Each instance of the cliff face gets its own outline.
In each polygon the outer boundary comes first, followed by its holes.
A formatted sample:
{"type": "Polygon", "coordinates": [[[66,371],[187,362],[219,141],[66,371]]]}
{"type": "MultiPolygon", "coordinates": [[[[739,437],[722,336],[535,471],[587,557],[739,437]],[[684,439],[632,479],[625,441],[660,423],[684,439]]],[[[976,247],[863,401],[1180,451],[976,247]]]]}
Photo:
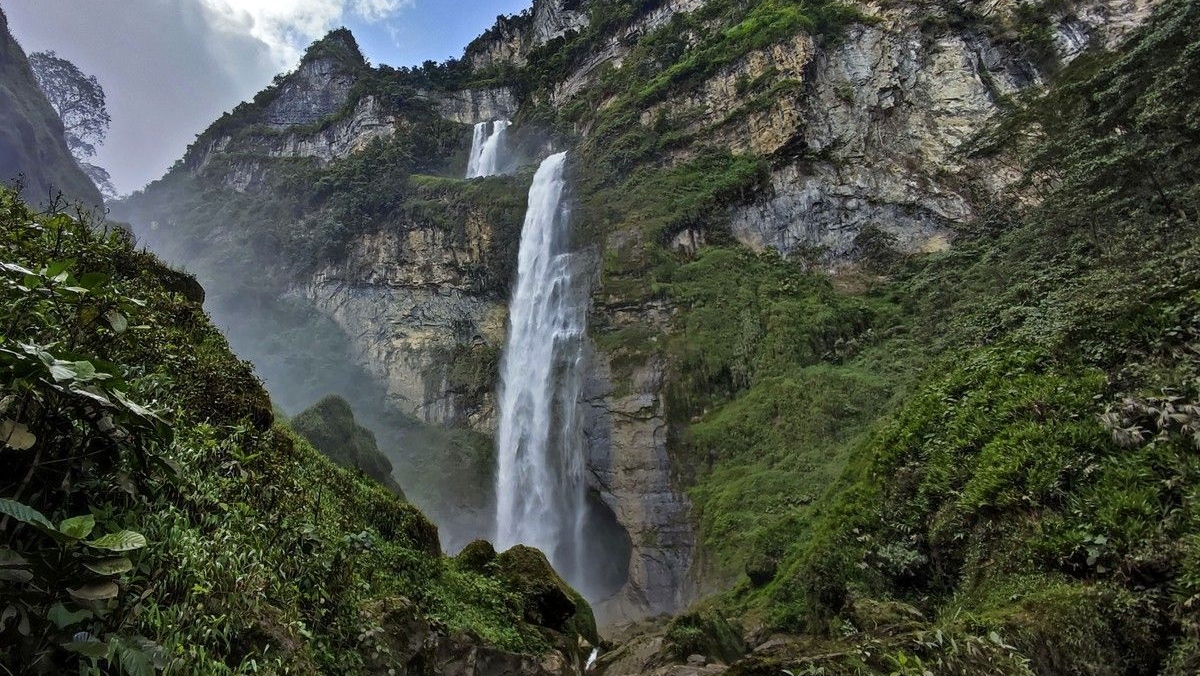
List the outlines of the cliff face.
{"type": "Polygon", "coordinates": [[[468,240],[458,245],[445,232],[431,228],[413,228],[401,233],[381,232],[362,235],[349,243],[346,260],[320,268],[299,292],[311,300],[315,308],[333,318],[350,336],[356,360],[385,386],[388,399],[403,410],[428,423],[463,424],[491,433],[495,427],[493,393],[488,390],[469,405],[451,386],[452,353],[457,345],[467,350],[497,350],[503,345],[507,315],[505,299],[498,293],[478,293],[471,285],[465,265],[480,260],[490,252],[493,225],[477,218],[468,223],[468,240]]]}
{"type": "MultiPolygon", "coordinates": [[[[814,267],[853,268],[874,243],[901,253],[936,252],[952,247],[956,228],[976,216],[979,203],[1009,188],[1020,174],[1005,158],[971,153],[972,143],[1011,98],[1051,80],[1057,71],[1088,49],[1112,46],[1146,18],[1154,2],[1089,0],[1044,7],[1033,17],[1018,3],[820,5],[824,13],[800,19],[768,3],[668,0],[646,3],[537,0],[529,13],[502,21],[468,49],[461,72],[373,74],[319,49],[236,124],[219,121],[184,162],[187,182],[271,202],[275,242],[298,238],[311,264],[272,273],[277,295],[299,301],[344,333],[351,359],[383,390],[388,406],[423,422],[490,433],[494,425],[493,393],[528,175],[459,182],[472,123],[503,117],[516,119],[515,138],[548,138],[576,149],[580,242],[594,252],[593,345],[585,394],[587,444],[594,489],[631,537],[630,581],[597,609],[610,619],[675,611],[704,589],[722,586],[732,573],[706,563],[690,487],[709,459],[680,458],[695,445],[693,426],[726,402],[680,405],[694,393],[673,391],[688,381],[676,346],[697,310],[660,276],[687,265],[710,244],[773,252],[814,267]],[[706,171],[648,199],[640,175],[664,184],[696,165],[706,171]],[[406,163],[406,173],[387,179],[396,162],[406,163]],[[439,155],[441,164],[421,164],[423,155],[439,155]],[[687,201],[707,189],[710,201],[687,201]]],[[[744,385],[727,369],[707,376],[735,396],[744,385]]],[[[164,198],[135,218],[147,224],[178,200],[164,198]]],[[[751,351],[771,336],[748,327],[742,344],[751,351]]],[[[153,202],[168,193],[165,183],[132,202],[153,202]]],[[[801,335],[776,348],[785,353],[809,338],[801,335]]],[[[406,459],[393,457],[403,485],[406,459]]],[[[486,512],[485,499],[469,507],[486,512]]]]}
{"type": "Polygon", "coordinates": [[[68,149],[62,122],[38,86],[24,52],[9,31],[6,16],[0,11],[0,123],[0,180],[9,181],[21,177],[23,188],[21,196],[32,203],[43,203],[59,191],[71,200],[77,200],[90,207],[104,204],[99,191],[79,166],[68,149]]]}

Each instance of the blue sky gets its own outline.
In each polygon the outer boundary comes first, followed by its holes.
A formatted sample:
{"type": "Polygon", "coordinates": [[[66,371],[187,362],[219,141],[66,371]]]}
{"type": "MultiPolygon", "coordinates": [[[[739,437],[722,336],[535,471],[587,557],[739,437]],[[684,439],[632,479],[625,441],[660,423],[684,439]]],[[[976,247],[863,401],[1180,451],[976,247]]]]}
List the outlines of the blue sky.
{"type": "Polygon", "coordinates": [[[276,74],[293,69],[304,47],[333,28],[344,25],[352,29],[369,61],[398,67],[461,56],[466,44],[492,25],[498,15],[518,13],[531,5],[533,0],[0,0],[13,33],[27,52],[53,50],[99,80],[106,91],[112,123],[107,140],[93,161],[109,170],[119,193],[130,192],[161,176],[205,127],[226,111],[268,85],[276,74]]]}
{"type": "Polygon", "coordinates": [[[497,16],[518,13],[530,5],[530,0],[483,0],[476,2],[452,2],[432,0],[416,0],[414,6],[403,9],[394,20],[370,23],[354,16],[347,24],[355,34],[364,52],[373,63],[397,66],[418,64],[428,59],[439,61],[460,56],[466,45],[485,30],[493,25],[497,16]]]}

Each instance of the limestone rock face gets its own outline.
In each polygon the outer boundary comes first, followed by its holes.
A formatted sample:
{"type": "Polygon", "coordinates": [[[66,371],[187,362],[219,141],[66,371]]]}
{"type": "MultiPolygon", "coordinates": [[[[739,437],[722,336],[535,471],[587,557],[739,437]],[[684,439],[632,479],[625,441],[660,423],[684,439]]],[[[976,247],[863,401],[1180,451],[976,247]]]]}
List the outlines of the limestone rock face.
{"type": "MultiPolygon", "coordinates": [[[[802,85],[795,95],[778,97],[773,106],[726,126],[722,135],[729,148],[777,157],[768,198],[732,211],[734,236],[754,249],[773,248],[785,254],[813,248],[835,263],[855,257],[855,239],[872,227],[893,236],[897,249],[908,252],[941,250],[950,244],[950,227],[974,216],[965,178],[994,192],[1017,178],[1013,169],[995,161],[971,160],[961,151],[998,111],[1003,99],[1043,80],[1040,69],[1028,57],[977,31],[932,34],[922,28],[923,8],[866,6],[875,23],[853,26],[834,48],[818,51],[800,37],[789,50],[776,48],[750,56],[704,85],[702,97],[681,104],[712,111],[708,121],[726,112],[730,82],[752,80],[769,67],[802,85]]],[[[1070,61],[1093,41],[1109,46],[1147,17],[1152,1],[1086,2],[1055,25],[1053,40],[1059,61],[1070,61]]],[[[1001,1],[993,8],[998,18],[1014,11],[1015,4],[1001,1]]]]}
{"type": "Polygon", "coordinates": [[[446,232],[432,228],[397,228],[358,236],[349,243],[346,260],[320,269],[306,286],[295,291],[311,299],[317,309],[333,318],[348,334],[359,364],[383,383],[392,405],[428,423],[465,424],[490,433],[494,425],[494,405],[490,393],[481,408],[464,407],[449,387],[449,352],[457,345],[502,346],[507,322],[506,299],[478,292],[471,285],[469,266],[481,259],[491,235],[487,222],[476,221],[465,243],[454,242],[446,232]]]}
{"type": "Polygon", "coordinates": [[[505,65],[520,67],[527,65],[530,52],[543,45],[572,31],[578,32],[586,28],[589,22],[587,0],[534,0],[532,8],[522,15],[515,17],[502,17],[494,27],[468,48],[466,57],[475,69],[485,69],[505,65]]]}
{"type": "Polygon", "coordinates": [[[398,123],[395,116],[385,112],[374,97],[366,96],[360,100],[349,114],[311,135],[292,132],[266,139],[264,151],[269,157],[312,157],[325,164],[359,151],[375,139],[388,137],[396,131],[398,123]]]}
{"type": "MultiPolygon", "coordinates": [[[[636,367],[631,374],[614,375],[613,356],[592,347],[583,393],[585,446],[592,485],[628,534],[632,546],[628,581],[615,596],[595,604],[597,619],[605,623],[672,612],[689,602],[693,594],[690,575],[696,542],[690,519],[690,503],[677,484],[668,450],[668,427],[663,390],[667,363],[658,357],[636,367]]],[[[664,306],[639,308],[624,320],[650,324],[664,324],[670,311],[664,306]]]]}
{"type": "Polygon", "coordinates": [[[535,0],[533,8],[534,18],[533,31],[534,45],[541,45],[566,34],[570,31],[580,31],[589,24],[586,2],[571,2],[567,0],[535,0]]]}
{"type": "Polygon", "coordinates": [[[268,105],[264,115],[264,122],[273,129],[285,129],[296,126],[313,124],[339,111],[347,100],[357,78],[332,58],[321,58],[304,62],[297,71],[285,80],[276,98],[268,105]]]}
{"type": "Polygon", "coordinates": [[[596,50],[572,73],[564,80],[557,84],[551,96],[551,101],[557,105],[567,101],[595,82],[604,65],[609,64],[618,68],[636,43],[638,39],[667,24],[674,15],[694,11],[703,5],[706,0],[666,0],[657,7],[627,26],[606,37],[600,47],[596,50]]]}
{"type": "Polygon", "coordinates": [[[755,248],[773,248],[787,254],[801,248],[822,248],[831,259],[840,260],[853,256],[855,238],[870,226],[893,235],[899,248],[906,251],[934,250],[946,246],[949,225],[969,219],[972,213],[965,190],[955,177],[970,168],[957,152],[997,110],[1000,98],[1038,80],[1036,70],[983,40],[954,35],[938,37],[930,46],[923,46],[920,30],[905,17],[898,17],[874,26],[855,26],[843,44],[812,64],[811,97],[800,114],[786,124],[794,125],[790,140],[784,128],[750,130],[749,145],[757,150],[794,142],[804,149],[804,156],[828,158],[822,161],[784,164],[772,174],[773,195],[768,200],[734,211],[733,232],[743,242],[755,248]]]}
{"type": "Polygon", "coordinates": [[[517,113],[518,103],[512,90],[507,88],[494,88],[490,89],[472,89],[455,91],[446,93],[432,94],[435,98],[439,114],[447,119],[464,124],[473,124],[500,119],[511,119],[517,113]]]}

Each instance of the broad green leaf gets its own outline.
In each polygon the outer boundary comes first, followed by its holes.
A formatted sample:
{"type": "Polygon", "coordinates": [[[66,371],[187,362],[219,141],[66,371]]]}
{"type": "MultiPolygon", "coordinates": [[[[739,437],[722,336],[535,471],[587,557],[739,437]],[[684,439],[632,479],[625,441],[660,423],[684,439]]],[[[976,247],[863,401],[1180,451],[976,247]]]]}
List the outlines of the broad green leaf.
{"type": "Polygon", "coordinates": [[[72,393],[86,397],[106,406],[111,407],[115,405],[103,391],[94,386],[74,386],[69,389],[72,393]]]}
{"type": "Polygon", "coordinates": [[[90,535],[95,526],[95,517],[89,514],[66,519],[59,524],[59,531],[70,538],[77,539],[82,539],[90,535]]]}
{"type": "Polygon", "coordinates": [[[94,289],[108,282],[109,280],[109,276],[102,273],[90,272],[82,275],[79,279],[79,285],[88,289],[94,289]]]}
{"type": "Polygon", "coordinates": [[[92,640],[94,641],[75,641],[63,644],[62,647],[67,650],[77,653],[89,658],[98,660],[106,658],[108,654],[108,644],[92,640]]]}
{"type": "Polygon", "coordinates": [[[53,379],[57,382],[61,382],[76,379],[76,371],[73,363],[60,360],[55,360],[47,365],[53,379]]]}
{"type": "Polygon", "coordinates": [[[0,263],[0,268],[6,271],[24,275],[35,275],[33,271],[19,265],[10,263],[0,263]]]}
{"type": "Polygon", "coordinates": [[[68,590],[72,597],[84,601],[93,601],[111,599],[117,597],[120,592],[118,585],[114,582],[107,580],[87,584],[77,589],[68,590]]]}
{"type": "Polygon", "coordinates": [[[28,560],[18,552],[8,547],[0,547],[0,567],[18,567],[28,565],[28,560]]]}
{"type": "Polygon", "coordinates": [[[42,514],[33,508],[18,502],[7,499],[0,499],[0,513],[9,516],[22,522],[43,527],[49,529],[54,530],[53,524],[42,514]]]}
{"type": "Polygon", "coordinates": [[[97,369],[91,362],[85,361],[76,361],[71,363],[71,367],[75,373],[75,379],[81,381],[89,381],[98,379],[97,369]]]}
{"type": "Polygon", "coordinates": [[[29,432],[28,428],[25,424],[14,421],[10,419],[6,419],[0,422],[0,441],[6,446],[15,450],[27,450],[33,446],[36,442],[36,436],[29,432]]]}
{"type": "Polygon", "coordinates": [[[139,647],[122,642],[117,650],[117,655],[122,668],[128,676],[155,676],[155,668],[149,656],[139,647]]]}
{"type": "Polygon", "coordinates": [[[59,281],[57,278],[62,277],[63,280],[67,279],[64,275],[69,268],[74,264],[73,260],[52,261],[45,269],[43,274],[47,277],[54,278],[59,281]]]}
{"type": "Polygon", "coordinates": [[[113,389],[111,392],[113,396],[131,412],[140,417],[157,422],[165,422],[156,414],[152,411],[134,402],[127,397],[125,393],[119,390],[113,389]]]}
{"type": "Polygon", "coordinates": [[[111,557],[95,561],[84,562],[84,566],[90,570],[101,575],[118,575],[129,571],[133,569],[133,563],[126,557],[111,557]]]}
{"type": "Polygon", "coordinates": [[[86,544],[94,548],[117,552],[131,551],[147,547],[147,539],[141,534],[127,530],[108,534],[96,540],[86,542],[86,544]]]}
{"type": "Polygon", "coordinates": [[[62,603],[57,603],[47,612],[47,617],[57,628],[61,630],[94,617],[93,612],[86,610],[68,611],[62,603]]]}
{"type": "Polygon", "coordinates": [[[25,568],[29,563],[27,559],[16,551],[6,547],[0,547],[0,581],[20,583],[27,583],[33,579],[33,573],[25,568]]]}
{"type": "Polygon", "coordinates": [[[22,584],[27,583],[33,580],[34,576],[32,572],[28,570],[16,568],[0,568],[0,581],[17,583],[22,584]]]}
{"type": "Polygon", "coordinates": [[[110,310],[104,315],[110,326],[115,333],[122,333],[128,329],[128,322],[125,316],[115,310],[110,310]]]}

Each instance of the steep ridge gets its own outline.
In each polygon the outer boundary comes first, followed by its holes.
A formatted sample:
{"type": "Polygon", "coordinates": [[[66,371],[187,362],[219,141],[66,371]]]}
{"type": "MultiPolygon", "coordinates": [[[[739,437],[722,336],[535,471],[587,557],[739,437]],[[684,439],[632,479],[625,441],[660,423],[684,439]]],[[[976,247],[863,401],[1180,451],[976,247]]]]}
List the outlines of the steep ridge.
{"type": "Polygon", "coordinates": [[[6,17],[0,9],[0,119],[4,123],[0,129],[0,181],[9,182],[20,178],[22,197],[35,203],[46,203],[60,192],[68,201],[78,201],[89,209],[104,204],[100,192],[79,166],[68,149],[61,120],[38,86],[23,50],[10,33],[6,17]]]}
{"type": "MultiPolygon", "coordinates": [[[[1151,13],[1153,2],[979,3],[870,3],[662,0],[649,2],[538,0],[528,13],[503,20],[469,47],[463,60],[417,71],[349,67],[354,85],[328,78],[348,98],[321,121],[271,132],[264,111],[274,96],[292,96],[294,73],[204,134],[178,169],[118,209],[156,249],[239,259],[266,283],[261,308],[288,302],[316,309],[328,342],[292,341],[286,346],[322,358],[318,372],[347,357],[378,382],[393,410],[452,428],[450,458],[471,468],[463,474],[443,466],[442,441],[414,444],[383,411],[370,416],[405,488],[440,480],[440,492],[473,496],[467,504],[431,504],[434,517],[462,542],[487,528],[466,515],[487,513],[493,459],[486,437],[460,435],[495,429],[494,390],[529,168],[507,177],[462,181],[474,123],[512,118],[512,145],[526,165],[566,146],[583,149],[568,170],[576,186],[580,243],[593,261],[584,429],[592,491],[612,510],[632,545],[628,582],[597,609],[608,620],[678,611],[703,594],[738,585],[734,606],[768,629],[803,624],[764,616],[788,607],[771,584],[805,586],[809,580],[775,581],[779,569],[796,564],[795,551],[864,434],[908,395],[942,345],[912,327],[910,311],[955,282],[954,272],[911,297],[892,284],[911,280],[911,264],[948,258],[997,212],[1038,203],[1021,149],[983,144],[985,133],[1029,91],[1038,92],[1101,49],[1116,49],[1151,13]],[[190,194],[201,189],[232,204],[220,217],[195,207],[190,194]]],[[[265,370],[273,389],[310,392],[315,387],[283,387],[260,337],[231,326],[231,342],[265,370]]],[[[315,46],[297,72],[339,72],[313,63],[328,58],[315,46]]],[[[355,388],[329,381],[317,384],[330,392],[355,388]]],[[[213,296],[239,297],[239,284],[213,296]]]]}

